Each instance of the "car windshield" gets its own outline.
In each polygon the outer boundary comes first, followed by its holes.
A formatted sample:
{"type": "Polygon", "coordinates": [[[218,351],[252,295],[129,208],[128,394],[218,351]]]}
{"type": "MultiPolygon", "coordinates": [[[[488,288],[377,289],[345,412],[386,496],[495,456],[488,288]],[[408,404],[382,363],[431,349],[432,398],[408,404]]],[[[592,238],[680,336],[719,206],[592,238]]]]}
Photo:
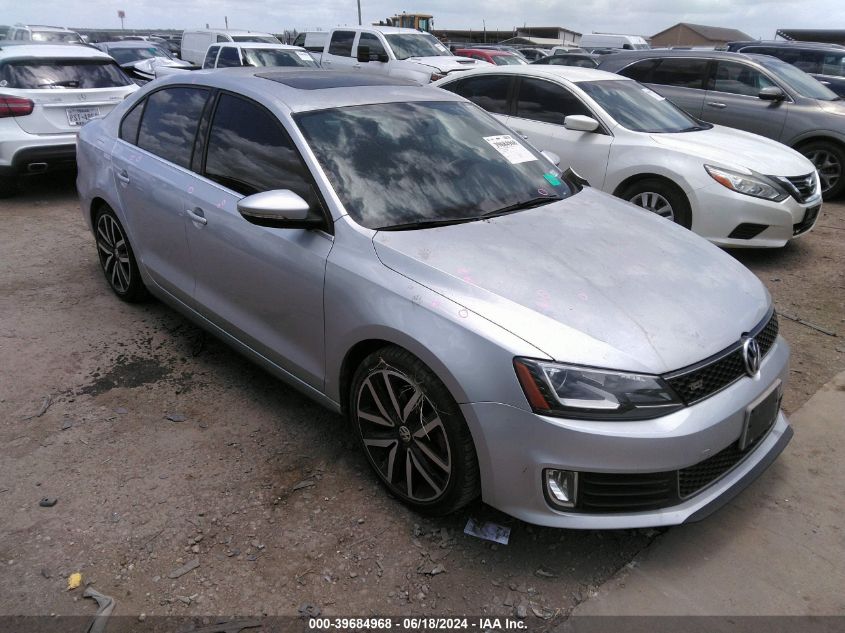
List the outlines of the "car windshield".
{"type": "Polygon", "coordinates": [[[515,55],[511,55],[507,54],[505,55],[491,55],[492,59],[496,65],[523,65],[527,63],[526,61],[515,55]]]}
{"type": "Polygon", "coordinates": [[[636,132],[661,133],[672,133],[693,131],[707,129],[709,125],[694,119],[662,96],[635,81],[621,79],[602,81],[581,82],[577,85],[623,127],[636,132]]]}
{"type": "Polygon", "coordinates": [[[169,52],[158,46],[149,44],[135,47],[113,47],[108,49],[107,53],[120,64],[126,64],[156,57],[172,58],[169,52]]]}
{"type": "Polygon", "coordinates": [[[294,66],[299,67],[317,67],[316,62],[307,52],[303,51],[276,49],[242,48],[243,55],[248,65],[259,67],[290,67],[294,66]]]}
{"type": "Polygon", "coordinates": [[[108,88],[129,85],[133,83],[112,60],[102,59],[85,59],[81,60],[67,59],[40,59],[38,60],[12,60],[0,66],[0,87],[23,89],[108,88]]]}
{"type": "Polygon", "coordinates": [[[826,101],[839,100],[839,96],[808,74],[792,65],[772,57],[755,55],[756,60],[796,92],[803,97],[826,101]]]}
{"type": "Polygon", "coordinates": [[[450,51],[432,35],[420,33],[421,34],[388,34],[385,36],[388,43],[397,59],[401,60],[413,57],[450,56],[450,51]]]}
{"type": "Polygon", "coordinates": [[[375,229],[423,228],[415,225],[454,223],[473,220],[549,203],[571,195],[573,191],[552,165],[504,126],[473,104],[462,102],[413,102],[354,106],[302,113],[294,118],[351,217],[362,226],[375,229]]]}
{"type": "Polygon", "coordinates": [[[33,41],[46,42],[77,43],[81,42],[79,35],[74,32],[44,31],[32,31],[31,36],[33,41]]]}
{"type": "Polygon", "coordinates": [[[236,42],[252,42],[265,43],[280,44],[279,40],[272,36],[248,35],[232,35],[232,40],[236,42]]]}

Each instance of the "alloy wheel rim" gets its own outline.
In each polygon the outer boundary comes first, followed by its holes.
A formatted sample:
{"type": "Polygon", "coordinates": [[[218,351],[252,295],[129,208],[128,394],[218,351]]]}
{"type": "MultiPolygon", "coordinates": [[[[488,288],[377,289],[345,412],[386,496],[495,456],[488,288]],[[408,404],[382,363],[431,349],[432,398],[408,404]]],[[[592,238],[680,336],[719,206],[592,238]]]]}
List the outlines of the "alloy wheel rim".
{"type": "Polygon", "coordinates": [[[131,269],[127,242],[117,221],[108,214],[104,214],[98,219],[96,237],[100,262],[107,278],[114,289],[121,293],[127,292],[131,282],[131,269]]]}
{"type": "Polygon", "coordinates": [[[436,408],[418,385],[404,374],[394,369],[381,368],[372,371],[362,383],[356,396],[356,416],[358,427],[368,458],[382,479],[399,495],[416,502],[433,502],[444,494],[451,478],[452,467],[451,450],[445,427],[436,408]]]}
{"type": "Polygon", "coordinates": [[[632,197],[630,202],[655,213],[669,220],[674,221],[674,212],[672,207],[668,200],[660,194],[655,192],[642,192],[632,197]]]}
{"type": "Polygon", "coordinates": [[[842,174],[842,165],[836,156],[831,152],[824,150],[815,150],[808,153],[806,156],[813,164],[818,172],[821,181],[822,193],[826,192],[833,188],[839,180],[842,174]]]}

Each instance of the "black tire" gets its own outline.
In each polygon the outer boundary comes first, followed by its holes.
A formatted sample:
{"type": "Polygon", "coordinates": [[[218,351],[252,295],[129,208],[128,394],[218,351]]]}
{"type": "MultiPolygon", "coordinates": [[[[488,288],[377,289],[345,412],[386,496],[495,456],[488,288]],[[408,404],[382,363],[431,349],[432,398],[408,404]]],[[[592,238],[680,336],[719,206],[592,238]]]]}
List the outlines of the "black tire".
{"type": "Polygon", "coordinates": [[[349,394],[348,415],[364,453],[382,483],[389,491],[418,512],[433,515],[445,515],[460,509],[480,494],[478,463],[472,437],[457,404],[445,386],[423,362],[408,351],[396,346],[387,346],[369,355],[354,372],[349,394]],[[383,422],[375,423],[372,418],[378,418],[383,422]],[[390,426],[384,425],[385,415],[390,426]],[[407,473],[411,472],[409,486],[407,473]]]}
{"type": "Polygon", "coordinates": [[[0,176],[0,198],[6,198],[14,196],[18,191],[18,182],[15,177],[7,176],[0,176]]]}
{"type": "Polygon", "coordinates": [[[144,284],[132,249],[122,225],[113,210],[107,205],[102,205],[96,212],[94,218],[94,231],[99,261],[107,282],[112,290],[121,300],[131,303],[141,302],[149,298],[149,294],[144,284]]]}
{"type": "Polygon", "coordinates": [[[841,195],[845,189],[845,148],[837,143],[822,140],[812,141],[797,148],[799,152],[811,161],[818,171],[822,182],[822,195],[824,200],[830,200],[841,195]]]}
{"type": "MultiPolygon", "coordinates": [[[[638,206],[646,208],[641,201],[650,194],[655,194],[663,198],[671,207],[671,219],[684,228],[691,229],[692,223],[692,217],[689,202],[683,191],[676,185],[666,180],[659,178],[644,178],[633,183],[624,189],[618,196],[638,206]]],[[[649,209],[662,215],[663,213],[654,209],[649,209]]]]}

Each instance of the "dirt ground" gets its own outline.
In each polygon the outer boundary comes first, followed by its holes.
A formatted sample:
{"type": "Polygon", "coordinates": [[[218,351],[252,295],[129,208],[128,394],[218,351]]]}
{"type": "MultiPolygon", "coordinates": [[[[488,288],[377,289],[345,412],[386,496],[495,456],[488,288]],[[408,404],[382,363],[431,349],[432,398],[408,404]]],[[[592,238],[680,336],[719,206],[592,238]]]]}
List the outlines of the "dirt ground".
{"type": "MultiPolygon", "coordinates": [[[[116,613],[126,615],[295,614],[307,610],[328,615],[526,615],[530,629],[548,629],[652,540],[655,530],[588,532],[536,528],[507,517],[479,503],[445,519],[423,519],[387,496],[376,481],[340,417],[326,411],[269,376],[162,304],[126,305],[111,295],[99,270],[93,240],[81,218],[71,176],[31,180],[21,196],[0,202],[0,565],[5,591],[0,592],[0,614],[92,615],[97,607],[77,590],[67,591],[67,576],[74,572],[119,603],[116,613]],[[468,516],[495,521],[512,527],[509,545],[496,545],[462,534],[468,516]],[[58,499],[54,507],[39,507],[41,498],[58,499]],[[199,565],[174,579],[181,567],[199,565]]],[[[735,253],[768,285],[780,312],[838,334],[836,338],[781,317],[781,331],[793,346],[792,372],[784,407],[791,412],[845,365],[845,204],[828,204],[815,232],[782,250],[735,253]]]]}

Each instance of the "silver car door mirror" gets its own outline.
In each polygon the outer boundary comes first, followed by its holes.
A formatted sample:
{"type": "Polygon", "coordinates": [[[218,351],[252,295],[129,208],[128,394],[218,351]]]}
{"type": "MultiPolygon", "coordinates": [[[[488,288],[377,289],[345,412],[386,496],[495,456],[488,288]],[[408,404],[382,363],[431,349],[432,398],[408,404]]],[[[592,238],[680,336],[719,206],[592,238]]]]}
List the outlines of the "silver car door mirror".
{"type": "Polygon", "coordinates": [[[258,225],[279,228],[311,228],[322,224],[322,219],[316,218],[309,214],[310,207],[302,197],[290,190],[272,190],[251,195],[240,200],[237,205],[238,212],[248,221],[258,225]]]}
{"type": "Polygon", "coordinates": [[[591,132],[596,130],[600,126],[597,120],[591,117],[583,115],[570,115],[565,117],[564,122],[564,127],[569,130],[576,131],[591,132]]]}
{"type": "Polygon", "coordinates": [[[541,153],[545,158],[555,166],[559,166],[561,161],[560,156],[550,151],[546,150],[542,150],[541,153]]]}
{"type": "Polygon", "coordinates": [[[780,101],[785,99],[785,94],[779,87],[775,86],[767,86],[769,87],[762,88],[758,94],[758,98],[765,101],[780,101]]]}

